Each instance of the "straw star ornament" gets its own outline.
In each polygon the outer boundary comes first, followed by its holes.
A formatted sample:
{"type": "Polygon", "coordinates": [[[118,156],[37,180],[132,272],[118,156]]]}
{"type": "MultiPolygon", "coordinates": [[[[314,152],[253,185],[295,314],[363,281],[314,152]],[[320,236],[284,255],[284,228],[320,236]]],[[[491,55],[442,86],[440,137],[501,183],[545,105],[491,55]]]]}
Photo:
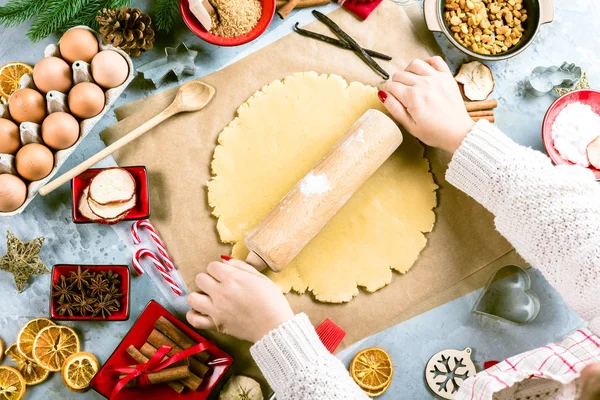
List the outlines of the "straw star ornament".
{"type": "Polygon", "coordinates": [[[12,274],[14,278],[16,287],[19,293],[23,291],[28,282],[30,276],[34,275],[45,274],[50,272],[47,267],[38,256],[44,241],[44,237],[37,238],[27,243],[25,243],[18,238],[11,232],[7,230],[7,253],[0,260],[0,270],[6,271],[12,274]]]}

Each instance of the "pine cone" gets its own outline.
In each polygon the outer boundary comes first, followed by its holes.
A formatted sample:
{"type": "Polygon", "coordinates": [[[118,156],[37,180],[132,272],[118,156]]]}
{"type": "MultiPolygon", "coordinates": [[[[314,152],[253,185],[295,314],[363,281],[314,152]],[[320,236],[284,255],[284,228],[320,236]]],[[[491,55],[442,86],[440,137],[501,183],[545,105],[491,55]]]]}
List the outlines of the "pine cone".
{"type": "Polygon", "coordinates": [[[151,17],[139,9],[130,7],[125,7],[118,9],[104,9],[98,12],[96,19],[100,26],[100,32],[105,42],[121,49],[131,56],[138,56],[144,51],[152,49],[155,37],[155,33],[151,23],[151,17]]]}

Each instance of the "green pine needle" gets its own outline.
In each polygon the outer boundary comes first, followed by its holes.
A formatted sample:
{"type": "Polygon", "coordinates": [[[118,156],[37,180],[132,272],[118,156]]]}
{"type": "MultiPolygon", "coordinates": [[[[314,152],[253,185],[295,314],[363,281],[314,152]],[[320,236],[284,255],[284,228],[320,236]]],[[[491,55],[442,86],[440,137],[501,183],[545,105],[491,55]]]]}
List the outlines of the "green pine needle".
{"type": "Polygon", "coordinates": [[[0,25],[7,27],[13,27],[23,23],[24,22],[37,15],[40,11],[44,9],[47,2],[47,0],[11,0],[4,6],[0,6],[0,25]]]}
{"type": "Polygon", "coordinates": [[[27,37],[34,43],[48,36],[54,32],[58,31],[77,15],[81,11],[89,0],[53,0],[38,14],[28,32],[27,37]]]}
{"type": "Polygon", "coordinates": [[[59,30],[61,33],[75,26],[84,25],[92,28],[98,30],[99,26],[96,20],[98,12],[105,8],[108,9],[120,8],[129,5],[132,0],[93,0],[88,3],[85,6],[74,18],[70,20],[63,26],[59,30]]]}
{"type": "Polygon", "coordinates": [[[179,12],[179,0],[156,0],[156,7],[153,20],[155,26],[159,31],[168,32],[170,31],[174,23],[175,19],[179,12]]]}

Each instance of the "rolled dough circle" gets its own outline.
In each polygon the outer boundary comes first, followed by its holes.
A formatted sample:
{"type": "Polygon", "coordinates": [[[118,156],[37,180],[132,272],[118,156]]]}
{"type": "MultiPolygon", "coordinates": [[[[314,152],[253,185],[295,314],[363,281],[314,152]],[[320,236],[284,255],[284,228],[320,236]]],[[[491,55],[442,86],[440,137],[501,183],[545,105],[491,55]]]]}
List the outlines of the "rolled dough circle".
{"type": "MultiPolygon", "coordinates": [[[[289,76],[282,81],[274,81],[257,92],[239,107],[236,118],[220,133],[212,163],[213,177],[208,184],[208,201],[218,219],[217,228],[222,242],[234,244],[233,256],[244,260],[248,253],[243,239],[299,180],[304,177],[361,115],[369,109],[385,110],[377,97],[377,89],[357,82],[348,84],[341,76],[305,72],[289,76]]],[[[359,293],[359,286],[371,293],[392,282],[392,269],[404,274],[411,268],[427,241],[424,233],[430,232],[435,221],[436,189],[428,161],[424,156],[424,147],[413,137],[406,134],[400,148],[355,194],[326,226],[281,273],[265,272],[286,293],[292,290],[300,293],[311,292],[318,301],[337,303],[349,301],[359,293]]]]}

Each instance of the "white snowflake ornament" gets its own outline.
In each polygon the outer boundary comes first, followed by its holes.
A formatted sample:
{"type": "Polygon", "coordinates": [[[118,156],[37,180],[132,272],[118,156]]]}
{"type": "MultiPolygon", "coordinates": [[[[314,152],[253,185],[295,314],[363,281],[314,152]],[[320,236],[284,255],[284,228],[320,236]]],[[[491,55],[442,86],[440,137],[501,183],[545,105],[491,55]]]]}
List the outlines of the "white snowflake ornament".
{"type": "Polygon", "coordinates": [[[429,387],[436,395],[445,399],[453,399],[463,382],[476,374],[476,368],[471,358],[472,348],[467,348],[462,351],[451,349],[444,350],[437,353],[431,357],[427,364],[425,372],[426,381],[429,387]]]}

